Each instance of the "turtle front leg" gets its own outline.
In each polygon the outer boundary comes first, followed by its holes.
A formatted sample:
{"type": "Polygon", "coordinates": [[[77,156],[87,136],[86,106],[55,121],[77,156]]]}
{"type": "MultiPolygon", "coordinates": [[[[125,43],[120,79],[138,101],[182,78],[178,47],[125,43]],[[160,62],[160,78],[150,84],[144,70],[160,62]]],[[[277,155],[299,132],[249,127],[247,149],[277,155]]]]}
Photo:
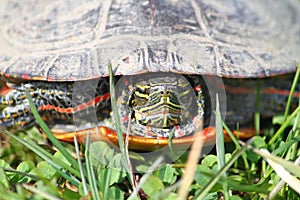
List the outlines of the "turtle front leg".
{"type": "Polygon", "coordinates": [[[58,82],[54,83],[52,82],[34,81],[17,85],[10,85],[11,89],[8,93],[0,98],[0,105],[6,106],[0,113],[0,126],[14,126],[22,128],[29,126],[34,125],[35,120],[30,108],[28,100],[26,97],[26,91],[28,91],[39,113],[48,126],[53,126],[57,124],[68,125],[73,125],[75,120],[81,120],[81,123],[86,123],[89,118],[88,116],[91,115],[91,111],[95,109],[97,114],[98,120],[102,120],[108,117],[110,110],[110,95],[108,92],[108,87],[107,83],[104,79],[97,85],[92,85],[88,82],[84,82],[74,85],[74,82],[58,82]],[[74,87],[79,87],[83,91],[74,91],[74,87]]]}
{"type": "MultiPolygon", "coordinates": [[[[4,126],[7,127],[11,126],[15,126],[23,128],[30,126],[34,124],[34,118],[30,110],[29,102],[26,98],[25,92],[20,91],[15,89],[10,90],[6,95],[1,97],[0,100],[0,104],[6,106],[2,111],[0,114],[0,126],[4,126]]],[[[30,95],[34,96],[33,94],[30,95]]]]}
{"type": "MultiPolygon", "coordinates": [[[[56,87],[55,88],[49,84],[45,84],[42,82],[29,82],[18,85],[10,84],[10,91],[5,95],[0,98],[0,105],[7,106],[0,113],[0,126],[7,126],[5,127],[13,126],[21,128],[25,128],[31,126],[35,124],[35,120],[30,108],[29,102],[25,95],[27,90],[30,96],[31,96],[34,103],[40,114],[49,122],[52,114],[54,113],[50,110],[52,109],[46,110],[44,107],[48,105],[54,105],[58,107],[62,107],[65,102],[67,98],[71,101],[69,97],[65,97],[62,103],[59,98],[62,94],[61,90],[56,87]]],[[[66,88],[65,84],[61,84],[60,88],[62,89],[66,88]]]]}
{"type": "Polygon", "coordinates": [[[16,126],[24,128],[28,126],[30,126],[34,124],[34,118],[32,114],[28,108],[24,105],[18,105],[14,107],[6,107],[2,112],[0,115],[0,126],[4,126],[7,127],[12,126],[16,126]]]}

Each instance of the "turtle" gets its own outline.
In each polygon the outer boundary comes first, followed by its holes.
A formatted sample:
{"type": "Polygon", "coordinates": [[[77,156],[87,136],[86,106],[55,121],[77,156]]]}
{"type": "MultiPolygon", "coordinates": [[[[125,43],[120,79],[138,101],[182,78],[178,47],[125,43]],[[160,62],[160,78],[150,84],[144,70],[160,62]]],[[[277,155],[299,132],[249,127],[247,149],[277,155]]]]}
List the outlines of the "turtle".
{"type": "MultiPolygon", "coordinates": [[[[4,127],[13,126],[25,128],[36,124],[24,91],[29,92],[40,114],[49,126],[62,125],[61,133],[54,128],[55,136],[63,141],[72,140],[74,132],[66,127],[70,124],[80,128],[77,135],[84,135],[89,129],[88,124],[98,124],[102,139],[117,140],[112,119],[109,83],[109,65],[114,73],[119,116],[122,123],[122,132],[129,134],[130,149],[147,149],[157,145],[166,145],[171,137],[174,143],[184,143],[191,140],[192,135],[199,132],[198,127],[203,126],[203,132],[209,138],[213,136],[213,123],[217,92],[224,120],[231,126],[251,126],[255,107],[257,82],[260,82],[260,109],[262,116],[267,118],[283,110],[300,55],[300,4],[295,0],[267,0],[263,1],[231,0],[218,1],[214,0],[124,0],[80,1],[60,0],[51,1],[25,0],[18,2],[2,1],[0,16],[0,75],[3,86],[0,104],[7,106],[0,113],[0,126],[4,127]]],[[[243,137],[253,136],[252,132],[245,128],[243,137]]],[[[299,91],[293,94],[295,103],[299,95],[299,91]]]]}

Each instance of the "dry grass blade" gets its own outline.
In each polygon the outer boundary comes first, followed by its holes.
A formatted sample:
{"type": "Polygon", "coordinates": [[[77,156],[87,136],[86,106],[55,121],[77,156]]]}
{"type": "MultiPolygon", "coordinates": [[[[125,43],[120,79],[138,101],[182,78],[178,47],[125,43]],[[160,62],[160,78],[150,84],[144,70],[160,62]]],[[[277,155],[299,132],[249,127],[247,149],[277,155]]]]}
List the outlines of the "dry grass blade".
{"type": "MultiPolygon", "coordinates": [[[[284,180],[279,181],[278,183],[269,194],[268,197],[268,199],[273,199],[278,192],[284,185],[285,184],[284,180]]],[[[299,165],[300,163],[300,158],[299,156],[295,162],[296,165],[299,165]]]]}
{"type": "Polygon", "coordinates": [[[182,179],[180,187],[178,193],[178,199],[182,199],[183,200],[187,198],[188,192],[189,187],[194,179],[194,176],[201,152],[202,149],[206,138],[202,133],[201,135],[202,129],[202,124],[198,124],[198,130],[193,143],[192,144],[191,148],[186,165],[184,170],[185,172],[182,177],[182,179]]]}
{"type": "Polygon", "coordinates": [[[294,163],[292,163],[279,157],[272,155],[268,150],[264,149],[258,149],[251,147],[253,146],[248,145],[249,150],[250,149],[261,156],[264,157],[269,164],[274,170],[279,177],[283,180],[292,188],[299,194],[300,194],[300,180],[290,173],[291,172],[297,175],[298,174],[299,176],[299,166],[294,163]]]}

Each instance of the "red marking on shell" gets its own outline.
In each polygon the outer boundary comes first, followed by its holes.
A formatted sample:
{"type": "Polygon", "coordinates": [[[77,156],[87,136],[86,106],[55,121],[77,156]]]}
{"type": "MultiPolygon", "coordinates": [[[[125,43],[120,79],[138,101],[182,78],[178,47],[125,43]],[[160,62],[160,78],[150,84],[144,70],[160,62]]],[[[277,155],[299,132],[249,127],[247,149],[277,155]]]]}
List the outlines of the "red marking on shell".
{"type": "Polygon", "coordinates": [[[10,74],[5,73],[2,75],[6,78],[10,78],[11,77],[10,74]]]}
{"type": "Polygon", "coordinates": [[[0,81],[1,86],[0,93],[0,94],[4,96],[5,95],[12,90],[11,88],[7,86],[4,82],[0,81]]]}
{"type": "Polygon", "coordinates": [[[42,111],[44,110],[48,110],[49,105],[43,105],[38,108],[38,109],[42,111]]]}
{"type": "Polygon", "coordinates": [[[158,138],[162,138],[156,135],[158,134],[153,133],[151,130],[151,126],[145,126],[146,131],[146,135],[152,136],[158,138]]]}
{"type": "Polygon", "coordinates": [[[77,112],[78,111],[78,107],[74,107],[73,110],[73,112],[77,112]]]}
{"type": "Polygon", "coordinates": [[[76,81],[79,80],[75,77],[69,77],[65,80],[72,81],[76,81]]]}
{"type": "Polygon", "coordinates": [[[48,80],[50,82],[55,81],[55,78],[53,77],[48,77],[47,81],[48,80]]]}
{"type": "MultiPolygon", "coordinates": [[[[225,86],[226,92],[228,92],[234,94],[245,94],[256,93],[256,90],[250,89],[251,88],[235,87],[225,86]]],[[[273,95],[276,94],[284,96],[288,96],[290,93],[290,91],[288,90],[280,90],[273,88],[265,88],[260,92],[263,94],[269,94],[273,95]]],[[[297,97],[296,98],[300,96],[300,93],[296,91],[295,91],[293,95],[293,97],[297,97]]]]}
{"type": "Polygon", "coordinates": [[[215,127],[208,127],[203,130],[203,134],[206,136],[211,135],[209,134],[214,133],[215,129],[215,127]]]}
{"type": "Polygon", "coordinates": [[[129,120],[129,116],[126,116],[122,118],[121,121],[122,122],[127,122],[129,120]]]}
{"type": "Polygon", "coordinates": [[[101,96],[97,96],[94,100],[95,103],[99,103],[100,101],[104,101],[110,99],[110,93],[105,93],[105,94],[101,96]]]}
{"type": "Polygon", "coordinates": [[[79,105],[79,110],[83,110],[87,108],[86,104],[83,104],[79,105]]]}
{"type": "Polygon", "coordinates": [[[32,79],[30,75],[26,74],[23,74],[21,77],[22,79],[27,80],[31,80],[32,79]]]}
{"type": "Polygon", "coordinates": [[[72,113],[73,111],[73,109],[71,108],[67,108],[66,111],[66,113],[72,113]]]}
{"type": "Polygon", "coordinates": [[[239,87],[235,87],[225,86],[225,90],[230,93],[235,94],[250,93],[254,92],[253,91],[252,89],[248,88],[239,87]]]}
{"type": "Polygon", "coordinates": [[[129,64],[130,63],[129,58],[128,56],[122,59],[122,60],[124,63],[129,64]]]}
{"type": "Polygon", "coordinates": [[[175,127],[175,137],[183,137],[185,133],[177,124],[175,127]]]}
{"type": "MultiPolygon", "coordinates": [[[[288,96],[290,93],[290,91],[286,90],[279,90],[272,88],[267,88],[262,92],[269,94],[278,94],[284,96],[288,96]]],[[[300,95],[300,93],[296,91],[293,93],[293,97],[299,97],[300,95]]]]}
{"type": "Polygon", "coordinates": [[[199,84],[198,86],[194,87],[194,91],[199,92],[201,90],[201,86],[199,84]]]}
{"type": "Polygon", "coordinates": [[[128,80],[126,78],[122,78],[122,81],[124,85],[128,86],[129,84],[128,80]]]}
{"type": "Polygon", "coordinates": [[[88,106],[86,107],[90,107],[94,105],[95,105],[95,99],[94,101],[89,101],[86,105],[88,106]]]}

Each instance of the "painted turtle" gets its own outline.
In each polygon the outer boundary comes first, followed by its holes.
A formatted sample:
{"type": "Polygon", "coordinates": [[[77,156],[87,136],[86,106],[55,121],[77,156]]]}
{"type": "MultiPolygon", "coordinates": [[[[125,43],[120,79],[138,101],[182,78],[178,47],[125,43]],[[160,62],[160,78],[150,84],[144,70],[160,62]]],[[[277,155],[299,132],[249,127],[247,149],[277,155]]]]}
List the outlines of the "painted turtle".
{"type": "MultiPolygon", "coordinates": [[[[111,140],[116,140],[116,135],[106,122],[111,118],[111,110],[108,77],[108,64],[110,59],[117,82],[119,110],[124,132],[129,131],[132,148],[143,149],[153,145],[166,145],[170,132],[174,133],[174,143],[185,143],[196,130],[196,123],[203,120],[206,133],[213,133],[210,123],[213,115],[214,95],[210,90],[225,91],[226,98],[221,99],[221,105],[226,107],[226,122],[231,125],[251,123],[255,105],[255,91],[257,79],[262,79],[260,109],[263,116],[271,116],[283,109],[300,54],[300,4],[295,0],[267,0],[263,1],[233,0],[218,1],[212,0],[171,0],[161,1],[157,0],[145,1],[126,0],[76,1],[61,0],[51,1],[28,0],[19,2],[1,2],[0,9],[0,69],[2,81],[7,82],[10,89],[1,99],[0,103],[7,106],[0,115],[1,125],[26,127],[35,123],[24,91],[29,91],[40,113],[48,124],[83,124],[91,118],[103,122],[99,127],[101,134],[111,140]]],[[[55,133],[59,139],[68,140],[73,138],[73,132],[55,133]]],[[[83,135],[87,130],[83,129],[77,133],[83,135]]],[[[300,93],[294,93],[295,99],[300,93]]],[[[246,138],[252,133],[245,133],[246,138]]]]}

